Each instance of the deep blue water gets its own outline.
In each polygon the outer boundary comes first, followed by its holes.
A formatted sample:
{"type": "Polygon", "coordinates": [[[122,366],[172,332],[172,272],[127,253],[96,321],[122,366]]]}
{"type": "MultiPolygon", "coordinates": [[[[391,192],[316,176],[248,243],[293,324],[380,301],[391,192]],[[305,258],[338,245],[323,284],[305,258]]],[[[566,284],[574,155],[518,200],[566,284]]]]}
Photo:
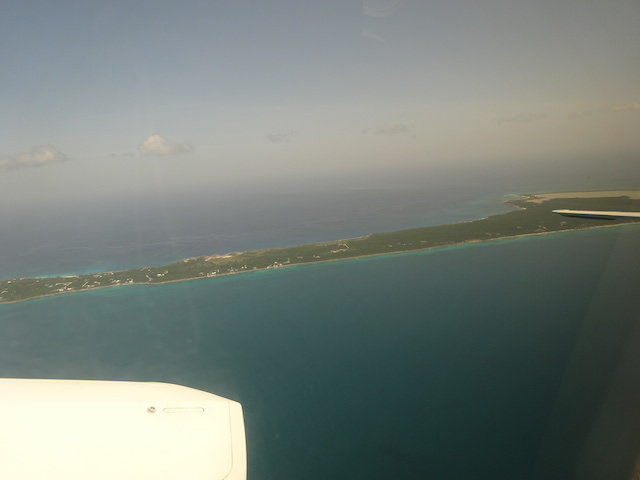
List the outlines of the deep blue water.
{"type": "MultiPolygon", "coordinates": [[[[136,286],[40,299],[0,307],[0,366],[3,376],[120,379],[174,382],[208,390],[243,402],[248,439],[250,479],[311,478],[360,478],[509,479],[533,477],[543,443],[553,444],[551,420],[560,387],[566,380],[568,363],[584,331],[590,312],[626,298],[635,298],[640,280],[638,270],[620,263],[620,256],[637,261],[632,249],[640,237],[640,228],[627,227],[533,237],[407,254],[289,268],[159,286],[136,286]],[[614,282],[616,298],[599,295],[604,283],[614,282]]],[[[638,322],[632,307],[611,318],[598,317],[594,324],[638,322]]],[[[607,344],[605,355],[617,359],[618,339],[607,344]]]]}
{"type": "Polygon", "coordinates": [[[445,190],[440,188],[403,188],[395,189],[374,188],[370,189],[339,189],[329,192],[278,191],[233,193],[227,192],[193,193],[164,201],[148,197],[110,204],[85,205],[71,204],[65,208],[49,207],[5,219],[5,228],[0,231],[0,278],[8,278],[114,270],[166,264],[191,256],[328,241],[365,235],[371,233],[479,218],[488,214],[506,212],[510,208],[500,203],[500,195],[486,191],[445,190]]]}
{"type": "MultiPolygon", "coordinates": [[[[633,352],[640,352],[640,225],[540,236],[413,253],[305,266],[157,286],[131,286],[40,299],[0,307],[0,375],[8,377],[109,379],[171,382],[204,389],[242,402],[248,437],[250,479],[398,478],[403,479],[512,479],[623,478],[640,447],[634,436],[617,435],[621,424],[640,432],[640,419],[629,398],[640,398],[640,376],[633,352]],[[601,476],[588,460],[600,457],[602,446],[621,474],[601,476]]],[[[474,219],[509,209],[498,202],[503,195],[535,191],[596,188],[590,177],[552,176],[545,172],[525,177],[496,177],[420,178],[405,182],[389,179],[369,184],[351,183],[208,192],[43,207],[19,212],[2,209],[3,228],[0,232],[0,274],[3,278],[105,270],[164,264],[187,256],[323,241],[416,226],[474,219]]],[[[629,187],[622,179],[613,180],[607,187],[629,187]]]]}

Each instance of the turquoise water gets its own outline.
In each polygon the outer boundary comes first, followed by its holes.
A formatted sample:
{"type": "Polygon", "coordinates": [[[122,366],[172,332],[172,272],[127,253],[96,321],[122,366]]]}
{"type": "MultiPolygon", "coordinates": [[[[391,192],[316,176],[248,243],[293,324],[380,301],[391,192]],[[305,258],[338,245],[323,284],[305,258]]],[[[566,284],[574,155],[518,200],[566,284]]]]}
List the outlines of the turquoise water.
{"type": "Polygon", "coordinates": [[[586,437],[597,444],[591,426],[618,363],[638,322],[639,254],[640,227],[624,227],[523,238],[415,253],[296,267],[151,287],[131,286],[48,298],[0,307],[0,367],[2,376],[78,378],[163,381],[193,386],[241,401],[244,407],[248,442],[250,479],[348,478],[469,479],[570,478],[586,437]],[[582,403],[567,429],[562,422],[586,389],[592,402],[582,403]],[[595,358],[599,371],[575,374],[595,358]],[[563,455],[554,454],[561,443],[563,455]]]}

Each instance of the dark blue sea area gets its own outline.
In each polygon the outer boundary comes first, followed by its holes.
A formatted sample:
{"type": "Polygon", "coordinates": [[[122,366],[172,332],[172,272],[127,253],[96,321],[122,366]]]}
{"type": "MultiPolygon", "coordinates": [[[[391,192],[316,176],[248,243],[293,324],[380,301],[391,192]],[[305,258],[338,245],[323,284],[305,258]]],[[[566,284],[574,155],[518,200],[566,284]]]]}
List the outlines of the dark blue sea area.
{"type": "MultiPolygon", "coordinates": [[[[301,266],[155,286],[129,286],[44,298],[0,307],[0,375],[6,377],[103,379],[171,382],[206,390],[243,403],[248,443],[249,479],[552,479],[627,478],[639,451],[640,357],[640,226],[624,226],[496,241],[413,253],[301,266]]],[[[71,273],[164,264],[187,256],[335,239],[421,225],[467,220],[508,210],[499,199],[540,185],[510,181],[447,184],[438,178],[429,190],[410,185],[306,190],[284,189],[246,192],[229,203],[230,191],[163,199],[140,198],[129,203],[97,204],[6,217],[12,228],[1,231],[2,277],[71,273]]],[[[588,188],[589,179],[563,186],[588,188]]]]}
{"type": "Polygon", "coordinates": [[[332,191],[305,191],[291,190],[194,192],[164,200],[148,196],[112,203],[88,205],[72,203],[65,208],[49,207],[7,216],[0,234],[0,278],[9,278],[97,272],[168,264],[187,257],[286,246],[356,237],[378,232],[475,219],[491,214],[508,211],[510,207],[500,203],[502,195],[489,192],[419,188],[367,188],[363,189],[336,189],[332,191]]]}
{"type": "MultiPolygon", "coordinates": [[[[537,471],[570,472],[588,438],[593,439],[593,422],[607,397],[612,377],[629,346],[625,343],[637,328],[639,271],[637,250],[640,228],[616,228],[532,237],[423,252],[296,267],[158,286],[135,286],[53,297],[0,307],[0,366],[3,376],[106,379],[172,382],[191,386],[239,400],[244,406],[249,455],[249,479],[305,478],[508,479],[533,478],[537,471]],[[563,421],[583,408],[568,431],[563,421]],[[592,367],[593,354],[600,360],[586,375],[580,366],[592,367]],[[561,458],[555,458],[559,441],[561,458]]],[[[638,383],[637,368],[623,380],[638,383]]],[[[571,475],[542,475],[537,478],[567,478],[571,475]]]]}

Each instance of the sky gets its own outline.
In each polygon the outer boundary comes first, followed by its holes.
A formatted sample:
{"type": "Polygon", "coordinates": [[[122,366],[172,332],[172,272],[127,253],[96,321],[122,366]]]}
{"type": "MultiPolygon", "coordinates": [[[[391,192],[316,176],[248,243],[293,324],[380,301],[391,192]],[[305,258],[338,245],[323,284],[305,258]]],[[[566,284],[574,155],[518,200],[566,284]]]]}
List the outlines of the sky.
{"type": "Polygon", "coordinates": [[[0,11],[0,201],[16,205],[95,196],[127,196],[134,192],[158,189],[174,191],[325,176],[435,168],[461,169],[503,163],[547,162],[591,156],[640,155],[640,3],[635,0],[265,0],[108,0],[3,0],[0,11]]]}

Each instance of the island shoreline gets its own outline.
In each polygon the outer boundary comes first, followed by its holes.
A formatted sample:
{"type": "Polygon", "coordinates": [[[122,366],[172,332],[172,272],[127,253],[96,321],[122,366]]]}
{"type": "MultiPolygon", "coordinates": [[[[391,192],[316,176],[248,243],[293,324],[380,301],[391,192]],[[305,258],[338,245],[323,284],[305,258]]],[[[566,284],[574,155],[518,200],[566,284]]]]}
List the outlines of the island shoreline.
{"type": "Polygon", "coordinates": [[[621,190],[620,191],[560,192],[553,194],[510,195],[500,202],[514,207],[511,211],[466,221],[380,233],[326,242],[186,258],[164,266],[85,274],[0,280],[0,304],[10,304],[56,296],[68,293],[78,293],[131,285],[160,285],[274,269],[296,265],[304,265],[425,251],[493,241],[582,230],[637,224],[639,222],[627,218],[604,221],[562,217],[551,212],[559,206],[594,210],[594,205],[616,210],[629,209],[640,210],[640,191],[621,190]]]}
{"type": "MultiPolygon", "coordinates": [[[[199,276],[181,279],[162,281],[153,283],[147,282],[139,282],[116,285],[107,285],[69,292],[59,292],[22,299],[6,301],[0,301],[0,306],[20,303],[68,294],[79,294],[114,288],[132,286],[158,286],[176,283],[218,278],[250,273],[272,270],[288,267],[303,266],[361,259],[421,252],[474,244],[485,243],[502,240],[508,240],[543,235],[547,235],[577,231],[586,231],[596,229],[616,227],[638,224],[638,222],[628,221],[630,222],[592,226],[586,228],[561,230],[531,233],[478,240],[471,240],[462,242],[408,250],[364,255],[345,258],[338,258],[285,265],[275,268],[268,267],[220,274],[211,277],[199,276]]],[[[478,221],[470,220],[456,223],[450,225],[478,221]]],[[[346,241],[354,239],[337,240],[338,242],[346,241]]],[[[336,242],[326,242],[331,245],[336,242]]],[[[33,277],[37,278],[50,278],[48,277],[33,277]]],[[[489,218],[485,217],[477,220],[489,218]]],[[[366,238],[366,236],[356,238],[366,238]]]]}

